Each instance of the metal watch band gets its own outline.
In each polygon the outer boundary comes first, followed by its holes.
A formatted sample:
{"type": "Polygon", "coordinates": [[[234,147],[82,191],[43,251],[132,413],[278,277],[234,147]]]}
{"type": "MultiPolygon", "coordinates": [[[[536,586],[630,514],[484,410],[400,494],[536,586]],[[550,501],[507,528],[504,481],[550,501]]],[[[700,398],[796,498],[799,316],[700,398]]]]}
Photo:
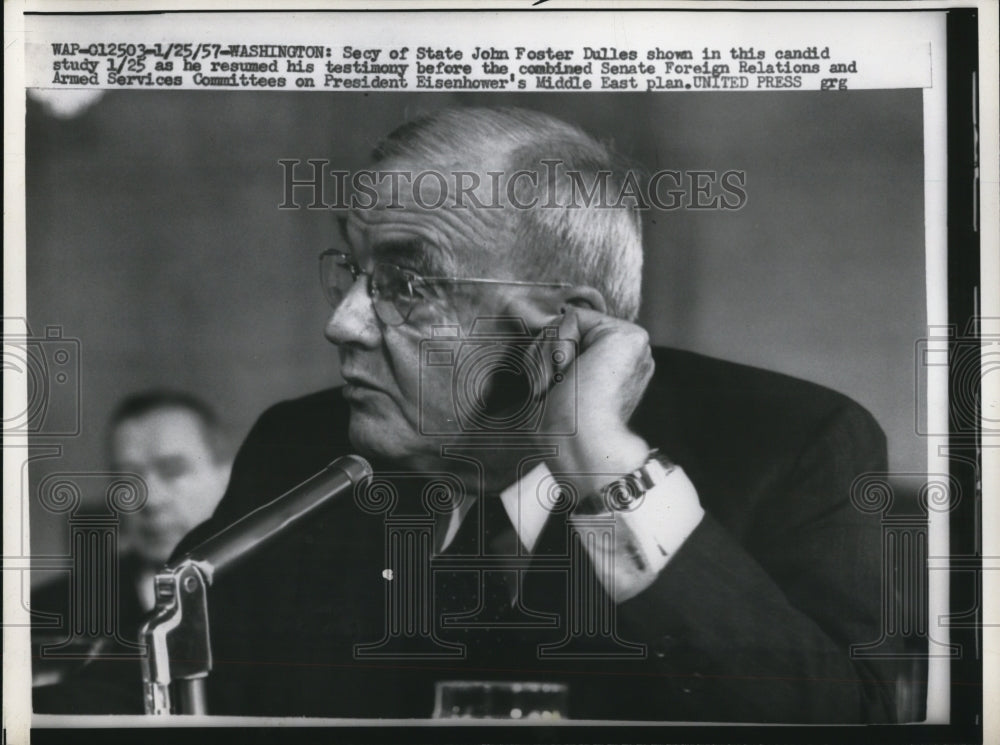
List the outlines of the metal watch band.
{"type": "Polygon", "coordinates": [[[644,464],[639,468],[610,483],[601,489],[601,496],[605,506],[612,511],[629,511],[638,507],[646,493],[664,481],[677,466],[657,449],[652,449],[644,464]]]}

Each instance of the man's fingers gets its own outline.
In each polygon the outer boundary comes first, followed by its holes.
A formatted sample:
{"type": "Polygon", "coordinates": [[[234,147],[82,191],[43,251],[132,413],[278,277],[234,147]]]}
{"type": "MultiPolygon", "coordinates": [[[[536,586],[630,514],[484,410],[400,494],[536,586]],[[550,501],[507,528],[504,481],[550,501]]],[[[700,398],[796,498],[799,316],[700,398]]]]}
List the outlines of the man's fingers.
{"type": "Polygon", "coordinates": [[[579,335],[574,318],[560,315],[549,319],[535,336],[530,351],[534,366],[541,372],[532,391],[537,400],[544,396],[554,383],[560,383],[573,373],[572,366],[577,356],[579,335]]]}
{"type": "Polygon", "coordinates": [[[612,317],[589,308],[571,306],[566,308],[566,315],[574,320],[578,335],[581,354],[602,339],[613,339],[627,358],[632,355],[641,357],[649,345],[649,338],[646,330],[635,324],[612,317]]]}
{"type": "Polygon", "coordinates": [[[612,320],[612,317],[588,307],[576,305],[568,304],[565,308],[567,316],[571,314],[576,316],[582,332],[585,333],[605,320],[612,320]]]}
{"type": "Polygon", "coordinates": [[[504,298],[503,313],[508,316],[522,320],[527,328],[533,331],[549,326],[559,324],[561,316],[552,315],[557,311],[558,306],[535,293],[511,293],[504,298]]]}
{"type": "Polygon", "coordinates": [[[561,382],[567,375],[576,358],[580,337],[577,318],[571,313],[552,315],[551,304],[538,297],[529,294],[508,296],[504,311],[508,316],[519,319],[534,332],[533,342],[525,353],[529,359],[525,361],[540,373],[532,376],[532,394],[536,401],[546,395],[554,382],[561,382]]]}
{"type": "Polygon", "coordinates": [[[531,396],[538,401],[552,390],[553,385],[575,377],[579,380],[585,379],[630,413],[651,376],[653,367],[648,335],[641,327],[588,307],[569,304],[562,306],[560,315],[553,316],[547,303],[530,296],[510,297],[504,312],[520,319],[535,333],[530,347],[525,350],[526,362],[533,368],[531,396]]]}

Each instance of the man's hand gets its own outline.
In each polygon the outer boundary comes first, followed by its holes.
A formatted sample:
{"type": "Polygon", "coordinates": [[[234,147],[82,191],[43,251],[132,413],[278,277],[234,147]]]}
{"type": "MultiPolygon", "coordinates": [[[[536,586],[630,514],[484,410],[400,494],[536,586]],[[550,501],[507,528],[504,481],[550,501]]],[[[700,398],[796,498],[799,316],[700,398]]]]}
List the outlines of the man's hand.
{"type": "MultiPolygon", "coordinates": [[[[646,441],[627,426],[653,375],[655,365],[645,329],[594,309],[567,305],[561,316],[539,314],[540,307],[523,304],[516,311],[532,328],[558,327],[558,343],[542,330],[535,348],[537,366],[545,371],[545,379],[536,395],[545,408],[538,436],[558,447],[558,453],[545,462],[555,479],[572,485],[579,499],[597,500],[596,509],[614,517],[614,544],[584,539],[584,545],[604,589],[619,603],[635,596],[653,583],[659,573],[701,521],[704,514],[696,490],[679,466],[667,472],[661,468],[661,478],[629,508],[607,511],[599,496],[604,487],[645,465],[651,449],[646,441]],[[566,358],[559,361],[555,351],[565,352],[566,358]]],[[[587,530],[585,517],[575,528],[587,530]]]]}
{"type": "MultiPolygon", "coordinates": [[[[577,355],[558,370],[566,379],[549,387],[544,422],[551,432],[565,432],[571,423],[564,418],[572,415],[571,404],[576,406],[577,435],[559,439],[559,455],[549,461],[549,468],[560,478],[573,483],[580,497],[594,499],[607,484],[641,467],[649,457],[650,446],[627,426],[653,375],[654,364],[647,334],[641,327],[587,308],[568,308],[559,328],[559,338],[575,340],[577,355]]],[[[598,577],[608,594],[619,603],[634,597],[650,585],[701,520],[704,514],[694,487],[679,467],[628,509],[612,511],[615,526],[613,544],[585,539],[584,544],[598,577]]]]}
{"type": "Polygon", "coordinates": [[[564,376],[562,382],[551,384],[545,395],[545,411],[540,434],[569,431],[575,415],[577,434],[559,439],[559,455],[550,462],[551,470],[575,475],[570,478],[582,494],[594,493],[612,480],[641,466],[648,456],[649,446],[642,438],[629,430],[628,423],[653,374],[654,365],[647,332],[637,325],[588,308],[567,306],[559,327],[559,339],[575,341],[576,356],[563,362],[552,374],[564,376]]]}

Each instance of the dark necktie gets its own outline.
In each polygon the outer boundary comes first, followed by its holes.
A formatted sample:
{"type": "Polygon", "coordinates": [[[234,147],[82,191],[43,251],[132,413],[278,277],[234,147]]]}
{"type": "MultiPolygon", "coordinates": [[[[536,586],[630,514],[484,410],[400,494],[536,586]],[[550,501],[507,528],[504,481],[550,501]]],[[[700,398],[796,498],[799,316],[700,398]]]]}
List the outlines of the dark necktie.
{"type": "Polygon", "coordinates": [[[517,581],[517,570],[497,567],[498,561],[492,561],[487,569],[481,566],[481,558],[501,560],[505,556],[516,555],[518,543],[515,530],[499,497],[491,495],[483,498],[466,515],[454,539],[443,553],[452,563],[453,570],[439,572],[435,580],[437,607],[444,611],[443,627],[459,635],[468,648],[470,657],[480,658],[486,655],[502,654],[503,636],[495,631],[519,619],[513,608],[517,581]],[[469,561],[463,564],[460,557],[468,557],[469,561]]]}

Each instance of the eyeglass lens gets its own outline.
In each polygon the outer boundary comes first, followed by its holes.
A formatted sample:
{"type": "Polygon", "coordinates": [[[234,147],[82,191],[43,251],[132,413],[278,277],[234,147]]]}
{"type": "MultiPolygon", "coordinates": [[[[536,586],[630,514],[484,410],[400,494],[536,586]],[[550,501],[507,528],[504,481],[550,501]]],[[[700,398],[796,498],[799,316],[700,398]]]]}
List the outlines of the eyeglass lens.
{"type": "MultiPolygon", "coordinates": [[[[368,292],[371,297],[376,314],[383,323],[394,326],[404,323],[412,311],[416,302],[409,277],[397,267],[387,264],[376,264],[368,278],[368,292]]],[[[336,253],[322,255],[321,264],[321,280],[328,301],[333,308],[338,307],[359,277],[363,274],[353,263],[348,255],[336,253]]]]}

